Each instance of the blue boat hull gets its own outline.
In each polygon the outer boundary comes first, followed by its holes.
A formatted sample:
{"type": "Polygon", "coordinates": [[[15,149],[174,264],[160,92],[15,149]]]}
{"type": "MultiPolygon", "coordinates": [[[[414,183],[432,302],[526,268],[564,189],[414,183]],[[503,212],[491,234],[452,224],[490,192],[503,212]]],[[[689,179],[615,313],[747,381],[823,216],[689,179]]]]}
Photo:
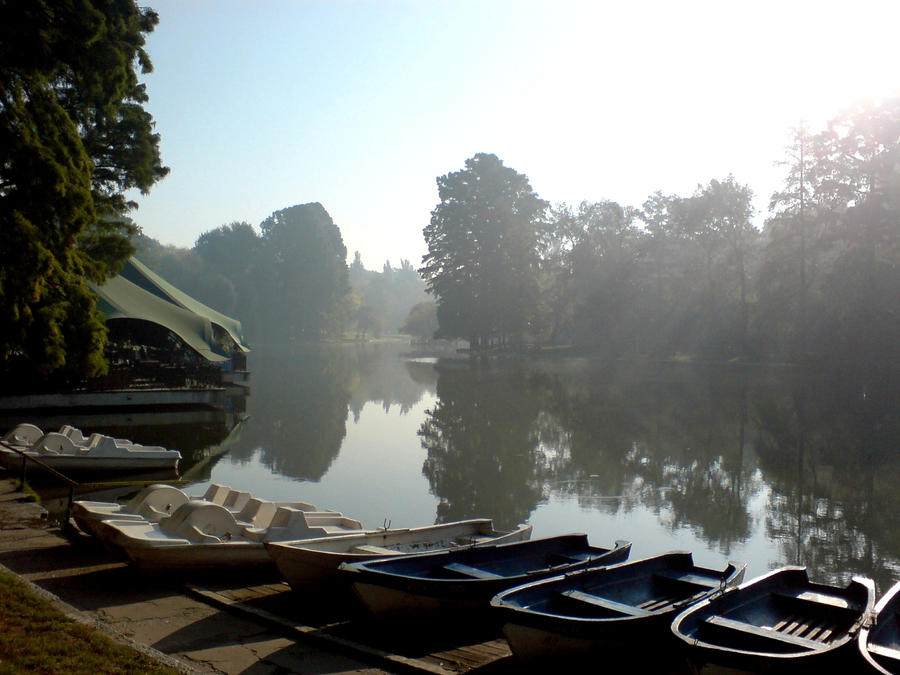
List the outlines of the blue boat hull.
{"type": "Polygon", "coordinates": [[[627,560],[631,544],[619,541],[610,549],[590,546],[585,534],[574,534],[494,546],[471,547],[434,553],[406,556],[342,565],[338,572],[344,580],[351,583],[355,591],[370,612],[379,616],[416,616],[461,612],[475,612],[472,617],[487,613],[491,598],[502,590],[534,580],[589,567],[614,564],[627,560]]]}

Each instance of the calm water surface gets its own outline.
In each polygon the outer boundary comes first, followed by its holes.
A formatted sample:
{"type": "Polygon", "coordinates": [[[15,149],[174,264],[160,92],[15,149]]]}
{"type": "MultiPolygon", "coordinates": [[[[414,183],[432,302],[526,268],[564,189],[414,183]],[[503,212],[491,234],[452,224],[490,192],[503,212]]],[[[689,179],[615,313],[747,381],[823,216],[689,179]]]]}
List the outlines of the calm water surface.
{"type": "MultiPolygon", "coordinates": [[[[605,364],[586,358],[480,360],[417,354],[403,344],[356,347],[258,349],[251,354],[251,394],[227,413],[130,415],[73,420],[87,431],[113,430],[139,441],[182,449],[190,493],[200,493],[211,482],[223,483],[272,500],[304,500],[361,519],[366,527],[417,526],[470,517],[492,517],[500,528],[531,521],[536,537],[575,531],[587,532],[593,544],[608,545],[618,538],[633,541],[632,559],[676,549],[691,550],[699,563],[720,567],[727,559],[748,563],[747,578],[784,564],[806,564],[815,580],[845,583],[853,573],[874,577],[880,593],[900,577],[898,470],[900,466],[900,408],[895,379],[880,372],[863,379],[846,373],[805,373],[789,368],[757,368],[663,364],[605,364]],[[234,427],[245,411],[250,417],[234,427]]],[[[41,420],[51,429],[58,420],[41,420]]]]}

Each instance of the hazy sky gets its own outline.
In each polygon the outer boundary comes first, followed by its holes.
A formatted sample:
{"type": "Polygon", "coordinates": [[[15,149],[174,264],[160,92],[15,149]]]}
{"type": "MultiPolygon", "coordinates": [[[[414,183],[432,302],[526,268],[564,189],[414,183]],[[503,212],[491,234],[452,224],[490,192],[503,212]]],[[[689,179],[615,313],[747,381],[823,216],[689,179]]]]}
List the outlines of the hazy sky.
{"type": "Polygon", "coordinates": [[[792,128],[805,119],[815,131],[854,100],[900,92],[896,35],[900,6],[896,0],[705,2],[601,2],[504,0],[314,1],[141,0],[157,11],[161,21],[147,43],[155,72],[145,77],[164,162],[172,173],[152,189],[133,216],[147,235],[166,243],[190,248],[200,234],[235,220],[258,224],[274,211],[301,203],[320,201],[341,229],[350,260],[357,249],[369,270],[407,258],[417,267],[426,249],[421,233],[438,201],[435,177],[461,169],[466,159],[479,152],[495,153],[510,167],[528,176],[535,191],[551,203],[609,199],[638,207],[654,191],[688,196],[699,184],[731,174],[754,190],[761,211],[784,173],[779,167],[792,128]]]}

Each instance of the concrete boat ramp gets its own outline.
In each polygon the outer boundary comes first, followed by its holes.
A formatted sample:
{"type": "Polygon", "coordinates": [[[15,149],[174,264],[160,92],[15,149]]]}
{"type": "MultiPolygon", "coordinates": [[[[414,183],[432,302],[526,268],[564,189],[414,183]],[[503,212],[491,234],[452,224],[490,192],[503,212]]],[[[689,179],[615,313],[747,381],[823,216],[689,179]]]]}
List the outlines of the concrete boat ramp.
{"type": "Polygon", "coordinates": [[[493,634],[466,634],[427,629],[417,632],[378,625],[361,614],[351,602],[308,601],[277,579],[214,579],[180,581],[146,577],[109,553],[90,537],[63,532],[56,524],[47,521],[44,509],[15,491],[16,481],[0,476],[0,565],[24,580],[75,619],[90,624],[114,638],[123,641],[185,673],[409,673],[500,675],[519,671],[504,640],[493,634]]]}

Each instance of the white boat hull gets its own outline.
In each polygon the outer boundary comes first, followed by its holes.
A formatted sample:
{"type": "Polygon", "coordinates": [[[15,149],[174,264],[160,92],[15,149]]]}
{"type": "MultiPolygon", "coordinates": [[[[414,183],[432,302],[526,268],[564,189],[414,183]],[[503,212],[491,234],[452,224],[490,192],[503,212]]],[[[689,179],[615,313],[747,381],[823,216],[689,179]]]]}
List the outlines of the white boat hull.
{"type": "MultiPolygon", "coordinates": [[[[72,456],[60,455],[55,456],[33,454],[37,459],[54,469],[61,472],[76,471],[81,473],[96,472],[139,472],[159,470],[176,471],[180,456],[151,457],[141,458],[125,457],[121,458],[109,457],[72,456]]],[[[11,461],[12,467],[8,463],[7,468],[20,467],[22,458],[17,455],[11,461]]],[[[42,469],[36,462],[28,462],[26,467],[29,471],[42,469]]]]}
{"type": "Polygon", "coordinates": [[[165,547],[151,547],[127,546],[123,548],[130,562],[145,574],[158,575],[179,572],[184,573],[191,572],[221,570],[276,570],[262,543],[240,542],[224,542],[209,544],[193,544],[165,547]]]}
{"type": "Polygon", "coordinates": [[[149,574],[206,570],[269,568],[274,572],[276,568],[265,548],[264,542],[307,539],[358,533],[362,527],[360,522],[333,511],[317,512],[306,511],[296,506],[312,506],[301,502],[286,506],[280,503],[256,501],[274,508],[274,513],[258,526],[237,520],[234,513],[222,505],[203,500],[190,500],[177,507],[171,515],[156,522],[141,520],[103,520],[97,532],[106,546],[122,551],[135,566],[149,574]]]}
{"type": "Polygon", "coordinates": [[[342,563],[366,561],[374,558],[453,548],[469,545],[498,544],[529,539],[532,529],[531,525],[524,525],[507,532],[494,532],[491,519],[475,519],[426,527],[397,530],[382,530],[332,538],[314,539],[301,542],[275,542],[267,546],[267,550],[284,578],[294,590],[303,590],[335,583],[337,576],[337,570],[342,563]]]}
{"type": "Polygon", "coordinates": [[[102,472],[126,471],[137,472],[160,470],[176,470],[182,453],[159,446],[148,446],[134,443],[127,439],[120,439],[95,433],[87,437],[78,429],[65,424],[58,432],[42,433],[39,428],[29,424],[21,424],[3,436],[0,459],[7,469],[18,470],[25,460],[27,469],[43,469],[42,465],[36,462],[28,462],[26,458],[30,457],[57,471],[102,472]]]}

